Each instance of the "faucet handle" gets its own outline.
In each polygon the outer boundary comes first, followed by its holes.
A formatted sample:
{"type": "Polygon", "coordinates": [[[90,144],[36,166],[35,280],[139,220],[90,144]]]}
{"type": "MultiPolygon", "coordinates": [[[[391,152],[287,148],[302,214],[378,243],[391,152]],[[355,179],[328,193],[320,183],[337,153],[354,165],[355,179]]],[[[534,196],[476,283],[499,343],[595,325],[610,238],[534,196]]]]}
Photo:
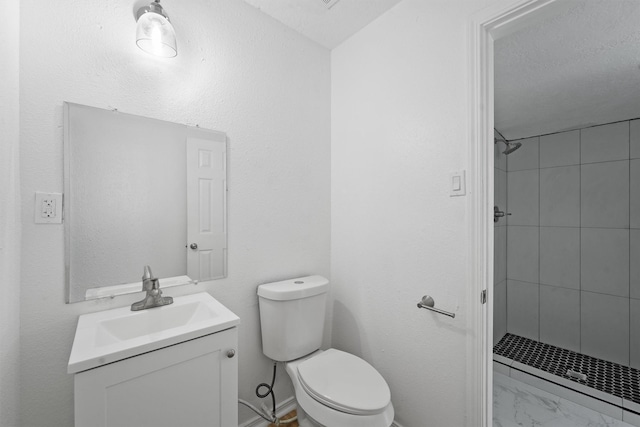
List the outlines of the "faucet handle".
{"type": "Polygon", "coordinates": [[[142,278],[142,290],[147,292],[157,288],[159,287],[159,284],[154,284],[154,280],[156,283],[159,279],[154,278],[149,265],[148,267],[148,265],[144,267],[144,272],[142,278]]]}
{"type": "Polygon", "coordinates": [[[144,270],[142,278],[143,282],[145,280],[149,280],[153,279],[153,275],[151,271],[151,269],[149,265],[145,265],[147,266],[144,266],[144,270]]]}

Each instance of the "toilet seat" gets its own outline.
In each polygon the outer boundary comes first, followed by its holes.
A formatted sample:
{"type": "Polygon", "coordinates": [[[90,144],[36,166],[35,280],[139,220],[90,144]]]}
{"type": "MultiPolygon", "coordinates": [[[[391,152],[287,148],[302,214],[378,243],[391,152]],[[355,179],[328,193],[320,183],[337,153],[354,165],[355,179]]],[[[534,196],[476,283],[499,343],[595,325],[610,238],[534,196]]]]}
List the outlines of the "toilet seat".
{"type": "Polygon", "coordinates": [[[356,415],[374,415],[383,412],[388,406],[390,402],[390,390],[384,378],[367,362],[353,355],[334,349],[329,349],[319,354],[306,360],[297,366],[297,373],[301,386],[313,399],[326,406],[345,413],[356,415]]]}

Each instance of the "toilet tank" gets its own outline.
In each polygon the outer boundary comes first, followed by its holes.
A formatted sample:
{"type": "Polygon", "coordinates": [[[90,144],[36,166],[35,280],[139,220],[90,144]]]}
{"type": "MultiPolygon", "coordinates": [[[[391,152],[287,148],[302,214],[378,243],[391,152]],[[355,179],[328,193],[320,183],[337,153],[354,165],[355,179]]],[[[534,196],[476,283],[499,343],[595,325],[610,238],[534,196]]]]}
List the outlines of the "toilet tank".
{"type": "Polygon", "coordinates": [[[327,294],[329,281],[321,276],[308,276],[300,278],[265,284],[258,286],[258,291],[263,353],[272,360],[279,361],[288,361],[296,359],[311,353],[320,348],[323,336],[325,319],[327,294]]]}

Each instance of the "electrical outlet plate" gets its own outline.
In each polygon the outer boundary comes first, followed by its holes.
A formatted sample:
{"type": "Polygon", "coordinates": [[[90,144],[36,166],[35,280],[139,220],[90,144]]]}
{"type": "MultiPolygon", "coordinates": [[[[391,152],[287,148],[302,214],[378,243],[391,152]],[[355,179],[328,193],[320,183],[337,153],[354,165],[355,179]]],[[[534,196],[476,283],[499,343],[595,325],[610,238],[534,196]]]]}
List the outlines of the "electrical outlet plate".
{"type": "Polygon", "coordinates": [[[34,214],[35,223],[46,224],[62,224],[63,202],[63,195],[60,193],[50,193],[36,192],[35,195],[35,216],[34,214]]]}

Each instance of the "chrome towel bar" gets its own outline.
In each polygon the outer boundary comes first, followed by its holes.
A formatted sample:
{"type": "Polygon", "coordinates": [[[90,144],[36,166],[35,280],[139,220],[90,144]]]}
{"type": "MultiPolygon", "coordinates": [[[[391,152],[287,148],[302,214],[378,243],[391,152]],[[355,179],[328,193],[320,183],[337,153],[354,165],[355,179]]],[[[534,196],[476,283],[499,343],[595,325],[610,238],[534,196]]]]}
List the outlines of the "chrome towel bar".
{"type": "Polygon", "coordinates": [[[455,313],[453,313],[438,309],[434,307],[435,303],[434,299],[430,296],[429,295],[425,295],[425,297],[424,295],[419,303],[418,301],[417,307],[420,308],[424,308],[435,312],[441,314],[448,316],[452,318],[455,318],[455,313]]]}

